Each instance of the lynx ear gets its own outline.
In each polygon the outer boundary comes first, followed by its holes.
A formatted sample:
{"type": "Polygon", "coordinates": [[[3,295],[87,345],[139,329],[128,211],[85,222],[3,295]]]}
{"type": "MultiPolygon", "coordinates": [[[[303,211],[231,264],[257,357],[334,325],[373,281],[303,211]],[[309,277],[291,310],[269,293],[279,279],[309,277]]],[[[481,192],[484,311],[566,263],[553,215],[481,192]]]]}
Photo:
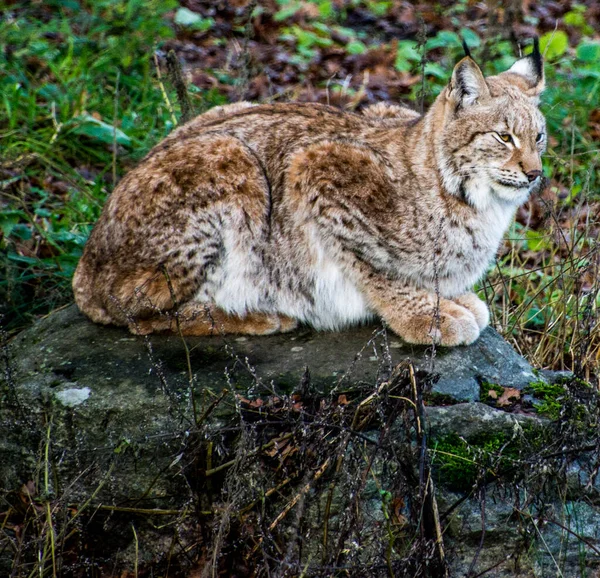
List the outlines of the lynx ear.
{"type": "Polygon", "coordinates": [[[543,63],[542,57],[539,46],[539,39],[535,36],[534,41],[533,52],[525,57],[521,58],[514,63],[508,71],[502,74],[507,74],[518,75],[525,83],[519,82],[519,86],[525,94],[532,97],[539,96],[543,90],[545,85],[543,63]]]}
{"type": "Polygon", "coordinates": [[[484,100],[490,96],[490,92],[480,68],[470,56],[466,56],[455,66],[451,80],[448,89],[448,98],[454,102],[457,108],[461,108],[469,106],[480,100],[484,100]]]}

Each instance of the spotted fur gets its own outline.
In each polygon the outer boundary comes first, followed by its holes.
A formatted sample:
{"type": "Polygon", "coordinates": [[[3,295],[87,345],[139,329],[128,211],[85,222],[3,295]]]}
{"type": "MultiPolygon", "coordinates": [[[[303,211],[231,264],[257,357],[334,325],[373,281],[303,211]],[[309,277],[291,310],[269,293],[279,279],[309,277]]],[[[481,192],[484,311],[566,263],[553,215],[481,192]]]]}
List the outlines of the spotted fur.
{"type": "Polygon", "coordinates": [[[469,55],[456,65],[450,82],[424,116],[404,107],[379,104],[359,115],[316,104],[251,105],[243,103],[212,109],[173,132],[122,180],[109,199],[87,243],[73,281],[76,303],[95,322],[128,326],[133,332],[180,331],[186,334],[208,334],[216,331],[260,334],[292,329],[298,321],[322,329],[337,329],[379,316],[403,339],[415,343],[467,344],[474,341],[488,321],[487,307],[469,290],[487,269],[516,210],[538,183],[546,137],[545,122],[537,106],[544,79],[538,53],[533,53],[499,76],[485,78],[469,55]]]}

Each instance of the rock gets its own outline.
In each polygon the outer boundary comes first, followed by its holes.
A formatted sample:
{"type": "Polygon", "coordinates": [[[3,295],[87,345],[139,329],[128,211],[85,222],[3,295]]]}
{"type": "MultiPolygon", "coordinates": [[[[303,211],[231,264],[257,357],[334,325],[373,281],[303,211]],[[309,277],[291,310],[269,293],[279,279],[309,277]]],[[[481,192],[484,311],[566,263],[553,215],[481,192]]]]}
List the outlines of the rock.
{"type": "MultiPolygon", "coordinates": [[[[450,349],[438,348],[433,359],[431,348],[404,345],[381,328],[361,327],[340,333],[303,330],[294,333],[252,338],[231,336],[186,339],[191,357],[188,369],[185,346],[179,336],[136,337],[121,328],[99,326],[88,321],[73,305],[54,313],[14,338],[9,346],[12,382],[3,386],[9,398],[14,400],[14,414],[1,416],[10,434],[0,445],[0,480],[8,487],[12,487],[26,476],[38,455],[33,453],[14,461],[14,451],[26,452],[19,426],[12,423],[16,415],[21,424],[42,420],[50,408],[58,416],[54,426],[77,462],[92,454],[111,460],[115,451],[130,444],[137,446],[137,472],[145,472],[146,477],[138,475],[130,482],[144,488],[158,470],[161,455],[170,456],[185,439],[185,430],[194,424],[189,369],[196,390],[210,389],[216,396],[233,382],[248,396],[261,394],[272,380],[280,391],[290,392],[299,387],[308,366],[313,384],[322,391],[352,387],[360,383],[373,384],[396,363],[408,358],[419,368],[439,373],[441,378],[433,385],[433,392],[459,400],[478,400],[479,382],[486,381],[513,387],[523,387],[535,377],[531,367],[491,328],[487,328],[474,346],[450,349]],[[165,432],[182,432],[166,443],[165,432]]],[[[474,405],[483,413],[475,419],[474,408],[459,423],[475,423],[497,414],[508,423],[511,419],[505,414],[474,405]]],[[[455,418],[463,409],[439,409],[438,420],[444,413],[455,418]]],[[[113,499],[122,497],[117,487],[104,489],[113,499]]],[[[33,428],[29,428],[30,448],[37,448],[33,428]]],[[[167,489],[155,486],[155,495],[160,496],[167,489]]],[[[39,431],[36,439],[44,437],[39,431]]]]}
{"type": "MultiPolygon", "coordinates": [[[[361,327],[342,332],[317,332],[307,329],[287,334],[250,338],[243,336],[188,338],[192,367],[198,386],[224,387],[227,381],[223,372],[225,366],[239,373],[248,373],[243,367],[246,358],[263,382],[276,381],[280,387],[295,388],[308,365],[313,378],[326,387],[342,387],[349,382],[374,381],[383,362],[389,354],[392,364],[408,358],[419,368],[440,376],[432,391],[462,401],[478,400],[480,383],[485,382],[520,388],[537,379],[530,365],[520,356],[491,328],[487,328],[476,343],[469,347],[439,348],[434,353],[431,348],[402,344],[394,334],[388,334],[380,327],[361,327]]],[[[36,383],[50,384],[55,393],[72,388],[75,381],[81,387],[97,387],[99,378],[115,389],[118,383],[131,382],[130,387],[141,386],[152,391],[164,386],[165,379],[176,390],[186,389],[188,380],[185,350],[179,336],[153,336],[147,339],[136,337],[119,328],[93,325],[72,306],[56,312],[15,338],[11,344],[13,355],[17,360],[15,367],[23,382],[28,374],[35,375],[36,383]]],[[[255,380],[249,373],[247,379],[249,384],[255,380]]]]}
{"type": "Polygon", "coordinates": [[[503,433],[509,436],[515,432],[515,428],[521,428],[539,425],[545,421],[539,417],[519,414],[515,414],[499,411],[482,403],[473,402],[471,403],[463,403],[449,406],[431,407],[426,407],[426,414],[430,430],[438,438],[454,433],[468,440],[493,432],[503,433]]]}
{"type": "Polygon", "coordinates": [[[434,387],[434,391],[451,396],[458,400],[470,401],[479,400],[479,387],[482,382],[521,389],[533,381],[539,380],[529,363],[522,357],[492,328],[487,328],[473,345],[445,350],[440,354],[436,355],[433,371],[440,374],[440,379],[434,387]]]}
{"type": "MultiPolygon", "coordinates": [[[[395,365],[410,358],[421,380],[425,370],[440,375],[431,381],[437,397],[463,402],[441,407],[426,406],[427,433],[434,439],[453,434],[469,439],[485,433],[509,434],[541,421],[534,417],[507,414],[477,402],[482,381],[520,389],[537,378],[529,365],[490,327],[473,346],[448,349],[407,346],[380,327],[362,327],[338,333],[319,333],[304,328],[289,334],[260,337],[232,336],[181,339],[177,336],[136,337],[119,328],[93,325],[72,306],[53,313],[8,343],[0,385],[0,485],[4,499],[17,504],[32,498],[68,505],[81,516],[86,507],[98,522],[98,551],[103,557],[120,556],[125,571],[136,556],[152,565],[171,548],[161,525],[138,520],[141,513],[179,516],[188,527],[186,513],[191,507],[201,519],[211,519],[216,534],[235,530],[234,517],[228,515],[228,502],[253,514],[253,504],[267,503],[277,512],[293,511],[305,533],[300,548],[296,529],[271,518],[273,537],[281,528],[286,556],[338,564],[342,562],[327,558],[335,544],[345,544],[345,563],[364,568],[378,567],[387,576],[390,535],[402,534],[415,521],[408,516],[414,496],[405,494],[418,480],[413,460],[414,436],[411,424],[381,410],[367,426],[345,439],[345,411],[359,411],[345,398],[385,400],[385,384],[393,383],[395,365]],[[286,430],[277,419],[278,414],[293,422],[295,398],[289,394],[306,389],[324,401],[302,411],[313,417],[323,439],[311,439],[310,420],[295,423],[300,435],[333,453],[320,465],[308,465],[304,477],[287,473],[292,495],[266,494],[258,481],[265,477],[264,460],[285,460],[281,456],[304,450],[286,446],[286,430]],[[322,403],[331,405],[332,424],[318,425],[322,403]],[[271,404],[273,421],[255,429],[252,419],[262,419],[267,404],[271,404]],[[129,530],[134,518],[142,551],[137,551],[129,530]],[[325,515],[331,537],[328,547],[321,542],[325,515]],[[361,530],[355,538],[343,536],[352,523],[361,530]],[[335,474],[334,463],[341,458],[345,466],[335,474]],[[365,468],[366,455],[372,455],[368,472],[365,468]]],[[[456,568],[464,573],[478,547],[476,518],[478,501],[468,497],[457,511],[462,526],[448,530],[456,568]]],[[[511,506],[503,501],[502,509],[489,512],[490,535],[504,536],[510,545],[522,539],[510,518],[511,506]]],[[[458,498],[438,483],[440,504],[447,508],[458,498]]],[[[498,548],[481,560],[489,564],[505,550],[498,548]]],[[[190,528],[183,545],[199,540],[190,528]]],[[[0,572],[11,563],[0,556],[0,572]]],[[[381,575],[366,569],[361,575],[381,575]]],[[[315,456],[308,451],[307,464],[315,456]]]]}
{"type": "MultiPolygon", "coordinates": [[[[54,313],[13,339],[10,345],[12,383],[3,385],[9,399],[15,400],[14,413],[1,416],[10,435],[0,443],[0,479],[5,487],[14,487],[25,479],[38,458],[37,447],[45,432],[29,428],[25,439],[20,431],[25,423],[44,421],[49,410],[55,413],[54,431],[73,453],[71,457],[78,463],[92,455],[110,461],[118,449],[131,445],[136,447],[137,474],[126,488],[105,487],[104,491],[114,499],[120,499],[122,488],[128,496],[132,489],[146,487],[162,466],[160,457],[172,456],[194,422],[185,347],[178,336],[137,337],[120,328],[99,326],[91,323],[72,306],[54,313]],[[166,444],[164,432],[183,432],[166,444]],[[20,427],[10,420],[20,419],[20,427]]],[[[442,375],[433,388],[434,392],[459,399],[479,399],[479,380],[521,387],[534,377],[531,367],[507,345],[493,329],[487,329],[475,346],[437,350],[432,364],[429,348],[406,346],[380,328],[362,327],[339,333],[319,333],[305,329],[295,333],[253,338],[231,336],[187,339],[194,386],[199,391],[209,388],[216,396],[232,382],[248,396],[260,394],[274,380],[279,390],[290,392],[298,387],[308,366],[313,384],[324,391],[352,387],[358,383],[374,384],[387,367],[409,357],[417,367],[432,369],[442,375]]],[[[154,496],[167,493],[166,487],[154,486],[154,496]]],[[[460,423],[475,423],[473,414],[460,423]]],[[[489,410],[486,415],[507,415],[489,410]]]]}

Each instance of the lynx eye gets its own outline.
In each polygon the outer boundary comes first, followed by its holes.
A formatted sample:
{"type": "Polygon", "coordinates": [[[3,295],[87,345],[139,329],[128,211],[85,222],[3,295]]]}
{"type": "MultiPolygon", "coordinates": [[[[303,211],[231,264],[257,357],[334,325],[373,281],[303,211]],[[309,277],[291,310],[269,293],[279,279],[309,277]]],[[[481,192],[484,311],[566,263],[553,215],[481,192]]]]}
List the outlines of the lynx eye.
{"type": "Polygon", "coordinates": [[[502,141],[506,143],[512,143],[513,141],[512,137],[510,134],[506,133],[499,133],[499,136],[502,141]]]}

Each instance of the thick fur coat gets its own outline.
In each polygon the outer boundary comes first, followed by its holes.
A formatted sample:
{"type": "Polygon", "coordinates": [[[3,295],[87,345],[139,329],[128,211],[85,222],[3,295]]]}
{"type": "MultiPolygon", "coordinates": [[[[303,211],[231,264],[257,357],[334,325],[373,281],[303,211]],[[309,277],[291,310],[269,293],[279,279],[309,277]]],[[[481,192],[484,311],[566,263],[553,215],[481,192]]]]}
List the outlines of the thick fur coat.
{"type": "Polygon", "coordinates": [[[316,104],[251,105],[247,102],[216,108],[183,125],[153,149],[141,164],[125,176],[108,200],[86,246],[72,283],[79,308],[95,322],[127,325],[133,332],[180,331],[184,334],[235,333],[262,334],[292,329],[299,321],[321,329],[337,329],[378,316],[409,343],[471,344],[489,320],[486,306],[470,289],[485,273],[516,210],[539,182],[547,130],[537,102],[544,83],[541,59],[536,42],[535,51],[498,76],[484,78],[476,63],[467,56],[456,65],[450,82],[423,117],[407,108],[379,104],[359,115],[316,104]]]}

